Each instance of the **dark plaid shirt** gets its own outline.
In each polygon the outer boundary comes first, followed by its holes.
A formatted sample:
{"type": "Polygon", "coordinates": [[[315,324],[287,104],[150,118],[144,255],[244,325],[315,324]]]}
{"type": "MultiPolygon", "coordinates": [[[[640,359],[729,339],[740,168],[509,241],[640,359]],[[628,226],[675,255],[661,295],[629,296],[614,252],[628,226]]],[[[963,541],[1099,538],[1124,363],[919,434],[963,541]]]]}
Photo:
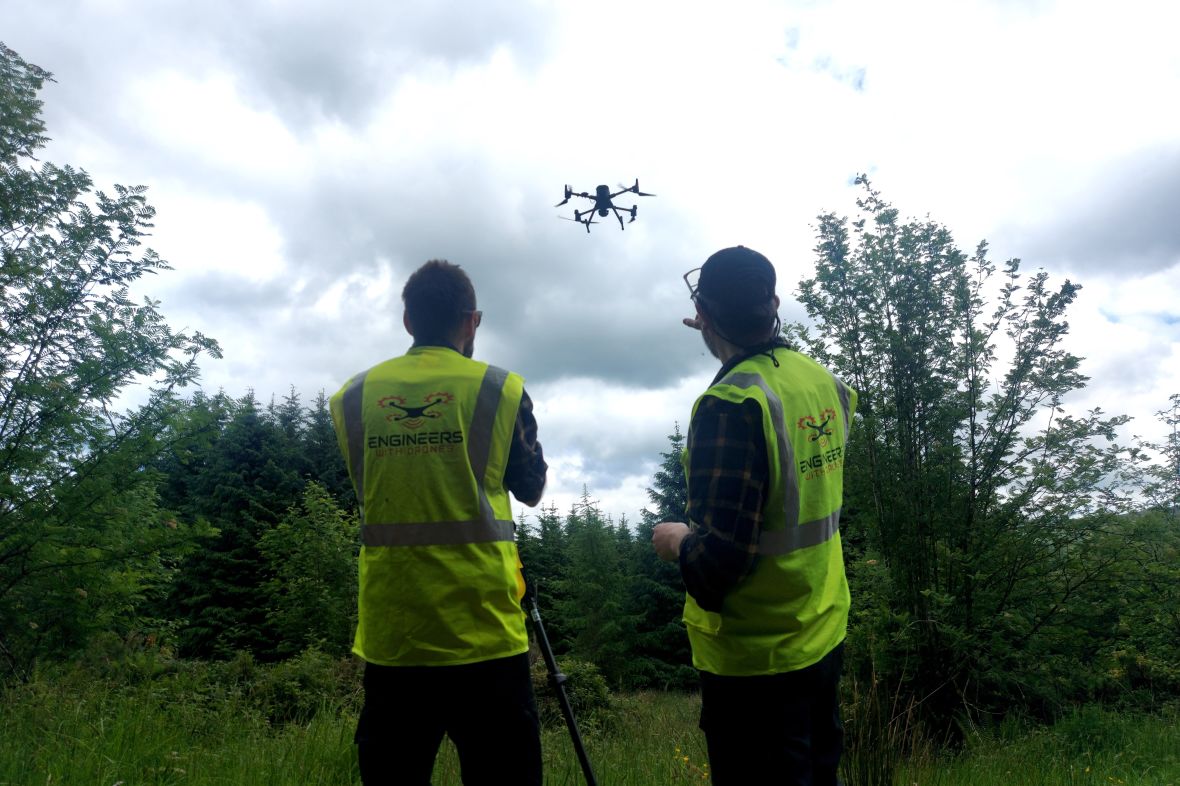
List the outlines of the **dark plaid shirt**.
{"type": "MultiPolygon", "coordinates": [[[[719,613],[724,596],[750,573],[756,562],[758,545],[764,518],[764,503],[769,491],[770,472],[760,404],[752,400],[739,404],[706,395],[700,402],[690,424],[687,442],[688,463],[686,476],[688,488],[687,518],[692,532],[682,540],[679,557],[682,575],[688,592],[703,609],[719,613]]],[[[750,353],[732,359],[721,368],[713,382],[718,383],[734,366],[756,353],[750,353]]]]}
{"type": "Polygon", "coordinates": [[[520,501],[529,505],[535,504],[540,500],[546,481],[547,465],[544,459],[541,444],[537,439],[537,423],[533,414],[533,405],[527,393],[524,391],[517,416],[513,439],[504,478],[504,486],[520,501]]]}

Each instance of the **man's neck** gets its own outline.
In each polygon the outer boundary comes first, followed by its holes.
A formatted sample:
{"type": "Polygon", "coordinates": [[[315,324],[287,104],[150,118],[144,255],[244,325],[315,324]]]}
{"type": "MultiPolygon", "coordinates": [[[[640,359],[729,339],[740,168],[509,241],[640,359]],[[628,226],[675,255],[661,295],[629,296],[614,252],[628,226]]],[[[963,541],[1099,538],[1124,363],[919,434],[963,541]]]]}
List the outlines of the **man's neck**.
{"type": "Polygon", "coordinates": [[[740,348],[728,343],[733,350],[732,352],[724,353],[724,358],[721,354],[717,355],[722,362],[721,367],[714,379],[714,384],[725,376],[732,368],[748,358],[776,349],[784,349],[788,348],[787,344],[778,339],[750,348],[740,348]]]}
{"type": "Polygon", "coordinates": [[[411,349],[436,348],[449,349],[456,352],[460,352],[455,346],[450,343],[437,341],[428,341],[420,342],[416,341],[412,344],[411,349]]]}

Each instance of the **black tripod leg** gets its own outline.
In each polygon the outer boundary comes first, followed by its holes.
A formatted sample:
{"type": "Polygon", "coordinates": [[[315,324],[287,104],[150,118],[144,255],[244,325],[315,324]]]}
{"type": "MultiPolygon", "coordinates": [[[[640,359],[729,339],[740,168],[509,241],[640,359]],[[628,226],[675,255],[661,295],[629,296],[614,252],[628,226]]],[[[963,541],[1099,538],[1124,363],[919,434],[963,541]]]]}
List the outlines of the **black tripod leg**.
{"type": "Polygon", "coordinates": [[[580,764],[588,786],[598,786],[578,728],[576,719],[566,693],[564,685],[567,678],[561,671],[555,659],[542,622],[534,590],[526,593],[529,609],[529,615],[532,621],[537,641],[548,670],[551,684],[554,688],[580,764]]]}

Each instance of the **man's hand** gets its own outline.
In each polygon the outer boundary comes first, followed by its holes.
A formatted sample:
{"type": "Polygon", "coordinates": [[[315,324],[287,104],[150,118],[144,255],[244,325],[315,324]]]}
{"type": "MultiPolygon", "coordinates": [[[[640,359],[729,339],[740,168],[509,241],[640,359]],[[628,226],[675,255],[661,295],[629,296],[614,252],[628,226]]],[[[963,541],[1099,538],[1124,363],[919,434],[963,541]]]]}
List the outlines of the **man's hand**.
{"type": "Polygon", "coordinates": [[[702,328],[702,324],[699,317],[692,318],[683,318],[682,323],[687,327],[700,331],[702,328]]]}
{"type": "Polygon", "coordinates": [[[690,530],[688,526],[681,522],[668,521],[657,524],[653,530],[652,543],[657,554],[661,560],[672,562],[679,560],[679,551],[682,540],[689,534],[690,530]]]}

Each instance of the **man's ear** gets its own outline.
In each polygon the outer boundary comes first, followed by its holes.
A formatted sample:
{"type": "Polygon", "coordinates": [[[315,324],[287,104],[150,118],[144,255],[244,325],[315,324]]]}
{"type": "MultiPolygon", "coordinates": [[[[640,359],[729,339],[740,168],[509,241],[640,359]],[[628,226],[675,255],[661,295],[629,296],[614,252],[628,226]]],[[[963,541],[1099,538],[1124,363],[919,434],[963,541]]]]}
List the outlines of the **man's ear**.
{"type": "Polygon", "coordinates": [[[701,330],[706,328],[713,329],[713,324],[712,319],[705,309],[698,306],[697,309],[697,316],[696,318],[701,330]]]}
{"type": "Polygon", "coordinates": [[[411,323],[408,316],[408,312],[403,312],[403,325],[407,333],[412,336],[414,335],[414,331],[411,323]]]}

